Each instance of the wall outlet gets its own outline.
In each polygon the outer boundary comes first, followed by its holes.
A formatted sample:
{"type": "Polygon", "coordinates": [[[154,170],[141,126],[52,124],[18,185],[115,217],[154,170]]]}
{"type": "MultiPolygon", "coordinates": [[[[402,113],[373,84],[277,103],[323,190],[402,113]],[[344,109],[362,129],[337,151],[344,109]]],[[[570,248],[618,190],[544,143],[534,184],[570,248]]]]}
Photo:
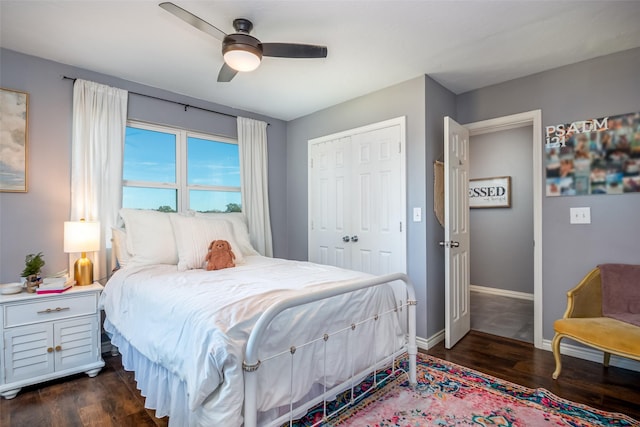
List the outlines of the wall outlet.
{"type": "Polygon", "coordinates": [[[570,224],[591,224],[590,213],[590,207],[580,207],[578,208],[570,208],[570,224]]]}

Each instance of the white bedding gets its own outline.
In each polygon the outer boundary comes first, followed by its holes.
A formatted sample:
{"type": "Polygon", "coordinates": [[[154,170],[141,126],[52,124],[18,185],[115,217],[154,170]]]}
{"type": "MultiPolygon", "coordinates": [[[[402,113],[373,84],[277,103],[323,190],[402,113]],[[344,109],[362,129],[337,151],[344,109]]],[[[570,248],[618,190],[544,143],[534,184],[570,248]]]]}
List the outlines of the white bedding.
{"type": "MultiPolygon", "coordinates": [[[[116,272],[107,284],[100,300],[107,317],[105,328],[109,333],[117,335],[153,364],[161,366],[184,383],[190,415],[188,425],[238,426],[242,424],[243,382],[242,362],[245,345],[253,325],[264,311],[279,299],[312,289],[339,286],[341,282],[370,277],[366,274],[322,265],[248,255],[243,264],[234,268],[215,271],[196,270],[178,271],[176,265],[158,265],[126,268],[116,272]]],[[[274,350],[278,351],[348,326],[356,320],[388,310],[394,306],[393,290],[386,285],[283,312],[273,323],[261,351],[261,360],[274,350]]],[[[327,343],[327,365],[339,369],[327,379],[330,383],[344,380],[352,373],[397,350],[405,341],[396,316],[387,316],[378,321],[365,324],[347,340],[348,332],[332,336],[327,343]]],[[[297,351],[290,382],[290,355],[263,363],[259,370],[258,409],[264,411],[289,403],[289,383],[293,384],[294,401],[306,395],[314,383],[321,382],[324,366],[310,357],[323,351],[323,342],[318,342],[307,349],[297,351]],[[284,386],[275,383],[284,378],[284,386]]],[[[178,425],[172,414],[169,423],[178,425]]]]}

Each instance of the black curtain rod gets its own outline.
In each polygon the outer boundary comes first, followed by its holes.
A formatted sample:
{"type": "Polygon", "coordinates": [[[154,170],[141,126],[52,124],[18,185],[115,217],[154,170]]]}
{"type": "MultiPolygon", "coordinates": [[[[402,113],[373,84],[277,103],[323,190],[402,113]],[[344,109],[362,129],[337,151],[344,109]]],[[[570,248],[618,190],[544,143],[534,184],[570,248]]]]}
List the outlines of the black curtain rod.
{"type": "MultiPolygon", "coordinates": [[[[230,117],[237,118],[238,116],[231,114],[226,113],[204,108],[183,103],[175,101],[144,94],[131,91],[128,91],[128,93],[140,96],[158,100],[176,104],[183,106],[185,111],[186,111],[190,108],[198,109],[199,110],[230,117]]],[[[62,78],[63,79],[71,80],[75,82],[76,78],[69,77],[63,75],[62,78]]]]}

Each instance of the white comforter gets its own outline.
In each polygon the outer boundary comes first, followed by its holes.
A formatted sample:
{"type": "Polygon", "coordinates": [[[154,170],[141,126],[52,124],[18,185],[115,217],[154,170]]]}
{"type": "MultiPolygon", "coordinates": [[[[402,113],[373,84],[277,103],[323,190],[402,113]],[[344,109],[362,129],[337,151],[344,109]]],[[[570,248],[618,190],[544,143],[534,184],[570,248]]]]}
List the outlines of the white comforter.
{"type": "MultiPolygon", "coordinates": [[[[173,265],[159,265],[124,269],[117,272],[106,285],[100,301],[110,324],[139,352],[152,362],[162,366],[186,383],[189,409],[202,415],[190,420],[190,424],[233,426],[242,425],[243,383],[242,360],[247,339],[253,326],[261,314],[276,301],[310,289],[337,286],[344,282],[369,277],[362,273],[321,265],[255,256],[249,256],[243,265],[218,271],[192,270],[180,272],[173,265]]],[[[283,312],[272,324],[260,355],[261,361],[269,354],[348,326],[356,320],[390,309],[394,304],[393,290],[386,285],[283,312]]],[[[387,316],[384,321],[371,322],[358,329],[360,334],[354,334],[347,340],[348,331],[329,339],[327,347],[328,366],[339,369],[327,378],[332,382],[346,379],[350,374],[399,348],[403,342],[403,334],[395,316],[387,316]]],[[[259,369],[258,408],[263,411],[288,403],[291,382],[295,401],[307,394],[313,384],[322,380],[324,364],[312,361],[311,355],[323,352],[323,343],[319,342],[295,353],[293,369],[290,364],[291,354],[265,363],[259,369]],[[285,385],[275,385],[284,378],[285,385]]]]}

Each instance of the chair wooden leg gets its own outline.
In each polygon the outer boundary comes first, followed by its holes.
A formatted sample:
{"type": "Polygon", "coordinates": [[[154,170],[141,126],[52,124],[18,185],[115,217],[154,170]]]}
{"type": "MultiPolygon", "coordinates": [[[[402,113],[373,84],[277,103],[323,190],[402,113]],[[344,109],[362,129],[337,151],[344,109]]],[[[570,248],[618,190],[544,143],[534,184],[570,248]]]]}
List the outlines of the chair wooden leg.
{"type": "Polygon", "coordinates": [[[610,359],[611,354],[607,352],[604,352],[603,363],[604,367],[609,367],[610,359]]]}
{"type": "Polygon", "coordinates": [[[562,366],[561,365],[560,340],[564,337],[556,333],[553,339],[552,344],[552,349],[555,361],[556,366],[555,370],[552,375],[553,380],[557,379],[560,374],[562,366]]]}

